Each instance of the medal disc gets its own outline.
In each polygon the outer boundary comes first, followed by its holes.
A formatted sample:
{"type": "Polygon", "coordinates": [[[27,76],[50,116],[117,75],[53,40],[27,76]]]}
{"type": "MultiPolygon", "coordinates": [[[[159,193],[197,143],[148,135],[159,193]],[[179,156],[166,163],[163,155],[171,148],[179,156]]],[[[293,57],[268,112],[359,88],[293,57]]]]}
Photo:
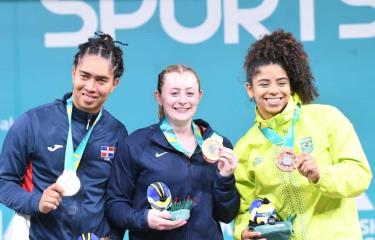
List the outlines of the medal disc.
{"type": "Polygon", "coordinates": [[[222,142],[215,138],[210,137],[210,138],[205,139],[203,143],[202,144],[202,152],[205,158],[208,162],[216,162],[219,158],[219,147],[222,146],[222,142]]]}
{"type": "Polygon", "coordinates": [[[296,161],[296,155],[291,151],[288,150],[284,151],[278,155],[276,163],[279,169],[286,172],[290,172],[294,170],[294,165],[296,161]]]}
{"type": "Polygon", "coordinates": [[[80,181],[75,172],[73,171],[65,170],[61,176],[57,179],[56,183],[63,188],[63,196],[72,196],[76,194],[79,190],[81,186],[80,181]]]}

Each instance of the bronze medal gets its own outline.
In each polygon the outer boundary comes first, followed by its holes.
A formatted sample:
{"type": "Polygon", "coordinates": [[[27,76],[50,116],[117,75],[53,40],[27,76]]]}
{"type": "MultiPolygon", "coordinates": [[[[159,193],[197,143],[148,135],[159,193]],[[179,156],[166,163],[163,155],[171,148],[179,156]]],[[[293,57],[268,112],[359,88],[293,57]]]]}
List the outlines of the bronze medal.
{"type": "Polygon", "coordinates": [[[276,164],[280,170],[287,172],[290,172],[294,170],[294,165],[296,161],[296,156],[293,151],[289,150],[283,150],[278,156],[276,162],[276,164]]]}

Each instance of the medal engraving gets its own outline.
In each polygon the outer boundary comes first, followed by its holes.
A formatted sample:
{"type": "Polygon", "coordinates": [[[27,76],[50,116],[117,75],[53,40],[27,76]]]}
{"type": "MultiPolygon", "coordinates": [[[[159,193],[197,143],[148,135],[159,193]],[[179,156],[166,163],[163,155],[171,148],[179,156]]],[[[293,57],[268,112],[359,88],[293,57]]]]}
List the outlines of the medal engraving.
{"type": "Polygon", "coordinates": [[[219,158],[219,147],[222,146],[222,142],[219,140],[215,138],[210,137],[205,140],[204,141],[202,145],[202,152],[205,159],[206,160],[211,163],[216,162],[219,158]]]}
{"type": "Polygon", "coordinates": [[[76,194],[79,190],[81,186],[80,181],[75,172],[73,171],[65,170],[61,176],[57,179],[56,183],[63,188],[63,196],[72,196],[76,194]]]}
{"type": "Polygon", "coordinates": [[[285,150],[278,155],[276,162],[276,164],[280,170],[287,172],[290,172],[294,170],[294,165],[296,161],[296,155],[290,150],[285,150]]]}

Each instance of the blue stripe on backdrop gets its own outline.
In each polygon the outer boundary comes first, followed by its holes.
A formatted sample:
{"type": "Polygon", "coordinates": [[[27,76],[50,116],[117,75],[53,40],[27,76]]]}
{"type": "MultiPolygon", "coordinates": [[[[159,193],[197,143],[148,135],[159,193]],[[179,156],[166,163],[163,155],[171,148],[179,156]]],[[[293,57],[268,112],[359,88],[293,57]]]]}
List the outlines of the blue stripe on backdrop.
{"type": "MultiPolygon", "coordinates": [[[[181,1],[133,0],[115,1],[111,0],[67,1],[54,2],[46,0],[14,1],[0,1],[0,18],[2,33],[0,40],[0,51],[2,55],[0,70],[2,81],[0,92],[0,144],[2,143],[7,131],[15,118],[28,109],[59,97],[71,88],[71,67],[77,44],[85,40],[99,29],[115,35],[116,39],[130,44],[125,48],[126,72],[118,88],[105,106],[132,131],[157,121],[157,107],[153,97],[158,72],[164,67],[172,63],[184,63],[196,69],[201,78],[204,95],[197,115],[203,117],[234,142],[248,129],[254,116],[253,106],[247,99],[243,84],[245,80],[242,66],[246,48],[260,35],[280,27],[292,32],[302,41],[308,52],[321,97],[317,101],[337,106],[351,120],[360,138],[368,158],[375,159],[373,143],[375,104],[372,96],[375,91],[375,74],[373,57],[375,53],[375,0],[354,0],[332,1],[297,0],[283,1],[273,0],[253,1],[233,0],[181,1]]],[[[375,239],[375,188],[373,184],[359,200],[359,211],[364,239],[375,239]]],[[[13,212],[1,206],[0,223],[0,234],[5,234],[13,212]]],[[[232,228],[225,226],[226,239],[231,239],[232,228]]]]}

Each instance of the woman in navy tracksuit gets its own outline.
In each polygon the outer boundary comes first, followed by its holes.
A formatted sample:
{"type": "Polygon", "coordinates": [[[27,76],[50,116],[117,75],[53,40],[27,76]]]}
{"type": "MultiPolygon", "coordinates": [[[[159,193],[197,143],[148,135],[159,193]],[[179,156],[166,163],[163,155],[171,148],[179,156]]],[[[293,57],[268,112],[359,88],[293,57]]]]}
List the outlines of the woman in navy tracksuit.
{"type": "Polygon", "coordinates": [[[183,65],[172,65],[163,70],[159,75],[158,82],[158,88],[154,93],[160,107],[160,122],[145,128],[137,130],[119,145],[109,185],[106,208],[109,221],[120,229],[118,237],[121,240],[125,229],[129,230],[130,239],[191,239],[195,240],[204,239],[223,239],[219,221],[227,223],[234,219],[239,207],[239,196],[235,186],[233,171],[237,164],[237,159],[231,150],[232,146],[228,139],[223,138],[223,146],[219,148],[219,160],[215,163],[209,163],[202,155],[201,146],[202,140],[217,134],[204,120],[192,120],[202,95],[198,77],[194,70],[183,65]],[[189,220],[172,220],[169,212],[150,208],[147,198],[147,187],[153,182],[163,182],[169,187],[173,200],[190,198],[194,201],[189,220]]]}

